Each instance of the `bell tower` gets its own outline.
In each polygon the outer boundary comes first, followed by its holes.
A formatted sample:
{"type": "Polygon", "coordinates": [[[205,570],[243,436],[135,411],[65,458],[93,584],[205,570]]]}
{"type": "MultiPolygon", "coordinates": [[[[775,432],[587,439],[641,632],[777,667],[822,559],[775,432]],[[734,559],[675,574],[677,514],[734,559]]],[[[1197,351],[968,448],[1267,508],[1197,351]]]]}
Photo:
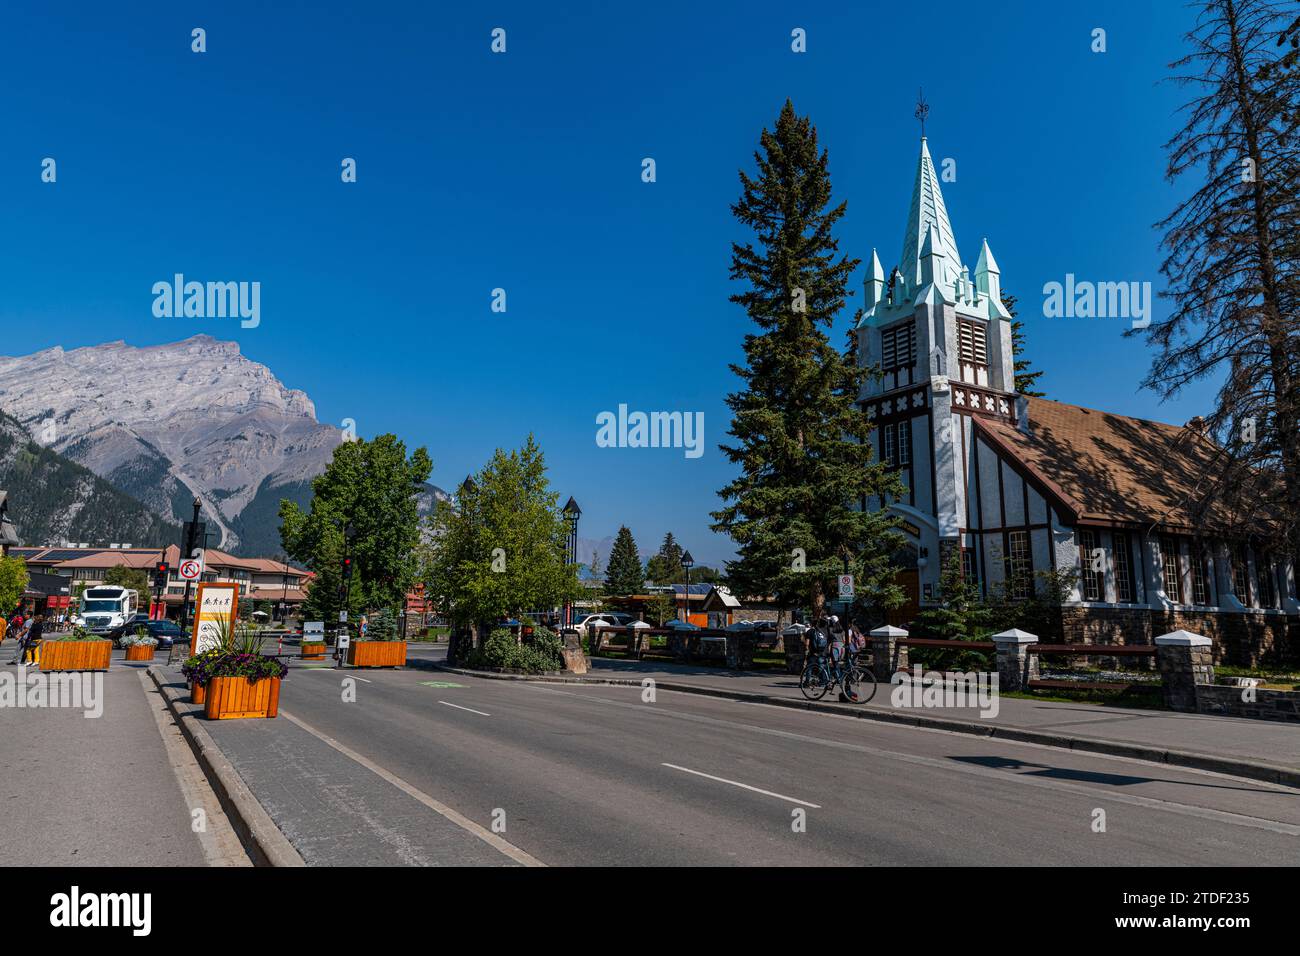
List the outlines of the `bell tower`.
{"type": "MultiPolygon", "coordinates": [[[[864,384],[859,400],[874,417],[873,440],[878,457],[898,469],[908,490],[904,500],[867,503],[869,507],[888,507],[902,515],[910,543],[921,557],[918,564],[923,594],[936,594],[942,555],[965,541],[968,453],[973,416],[1016,422],[1010,315],[1001,299],[1000,271],[987,242],[983,241],[973,275],[961,256],[926,139],[922,136],[900,259],[887,273],[873,248],[865,280],[865,310],[856,331],[859,365],[880,370],[864,384]]],[[[922,101],[916,114],[923,122],[928,109],[922,101]]]]}

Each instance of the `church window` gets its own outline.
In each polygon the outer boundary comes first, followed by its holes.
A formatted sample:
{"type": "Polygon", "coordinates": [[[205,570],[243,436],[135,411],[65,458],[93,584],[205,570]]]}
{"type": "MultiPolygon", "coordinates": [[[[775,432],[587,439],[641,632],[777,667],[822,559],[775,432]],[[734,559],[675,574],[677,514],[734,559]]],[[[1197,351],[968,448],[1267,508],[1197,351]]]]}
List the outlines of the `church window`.
{"type": "Polygon", "coordinates": [[[1239,546],[1234,550],[1233,563],[1233,577],[1235,597],[1246,607],[1252,606],[1249,585],[1249,569],[1246,550],[1245,546],[1239,546]]]}
{"type": "Polygon", "coordinates": [[[1260,589],[1260,607],[1275,608],[1277,603],[1276,583],[1273,574],[1273,564],[1270,556],[1264,555],[1259,557],[1257,570],[1260,589]]]}
{"type": "Polygon", "coordinates": [[[1081,581],[1084,601],[1104,601],[1104,571],[1094,570],[1095,552],[1098,548],[1096,532],[1091,530],[1080,530],[1079,535],[1080,556],[1082,568],[1081,581]]]}
{"type": "Polygon", "coordinates": [[[1157,541],[1160,554],[1164,590],[1169,600],[1175,603],[1182,603],[1181,577],[1179,566],[1179,551],[1177,541],[1174,537],[1163,536],[1157,541]]]}
{"type": "Polygon", "coordinates": [[[1029,598],[1033,589],[1032,566],[1029,544],[1029,534],[1025,531],[1010,531],[1008,535],[1007,566],[1008,588],[1013,600],[1025,600],[1029,598]]]}
{"type": "Polygon", "coordinates": [[[892,425],[886,425],[882,427],[883,443],[883,451],[882,460],[891,465],[895,464],[896,448],[896,428],[892,425]]]}
{"type": "Polygon", "coordinates": [[[981,324],[964,320],[958,320],[959,346],[959,360],[964,365],[974,365],[987,368],[988,362],[986,334],[985,327],[981,324]]]}
{"type": "Polygon", "coordinates": [[[1209,578],[1207,572],[1207,563],[1208,555],[1197,545],[1193,543],[1191,554],[1193,603],[1199,605],[1209,605],[1211,601],[1210,597],[1209,578]]]}
{"type": "Polygon", "coordinates": [[[910,451],[911,437],[911,429],[909,420],[897,424],[897,449],[898,453],[897,464],[902,465],[910,465],[911,461],[910,451]]]}
{"type": "Polygon", "coordinates": [[[1135,599],[1135,590],[1132,571],[1131,549],[1130,538],[1128,534],[1123,532],[1115,532],[1112,537],[1113,545],[1113,556],[1116,584],[1117,600],[1122,603],[1133,603],[1135,599]]]}

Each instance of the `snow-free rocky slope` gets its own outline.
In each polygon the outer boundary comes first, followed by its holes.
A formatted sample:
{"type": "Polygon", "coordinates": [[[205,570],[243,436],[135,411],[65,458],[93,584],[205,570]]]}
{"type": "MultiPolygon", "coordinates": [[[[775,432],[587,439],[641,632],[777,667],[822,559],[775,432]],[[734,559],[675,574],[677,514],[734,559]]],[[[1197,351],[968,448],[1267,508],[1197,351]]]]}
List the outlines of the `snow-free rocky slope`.
{"type": "Polygon", "coordinates": [[[18,420],[41,443],[92,471],[169,521],[188,519],[195,494],[202,500],[214,545],[244,554],[273,554],[279,550],[276,514],[280,498],[309,501],[311,479],[323,471],[343,436],[340,429],[317,421],[313,403],[303,391],[286,388],[268,368],[241,355],[238,344],[198,335],[177,343],[137,348],[120,341],[68,351],[58,346],[23,357],[0,357],[0,408],[18,420]]]}

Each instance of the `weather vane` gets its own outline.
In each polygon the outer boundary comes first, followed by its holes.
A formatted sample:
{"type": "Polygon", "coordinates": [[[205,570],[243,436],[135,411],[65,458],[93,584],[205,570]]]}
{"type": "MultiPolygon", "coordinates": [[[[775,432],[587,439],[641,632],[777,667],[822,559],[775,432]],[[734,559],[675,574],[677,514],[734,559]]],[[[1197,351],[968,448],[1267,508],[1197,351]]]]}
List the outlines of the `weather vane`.
{"type": "Polygon", "coordinates": [[[921,127],[922,137],[925,138],[925,122],[930,110],[929,105],[925,102],[923,94],[923,89],[918,88],[918,100],[914,115],[920,121],[921,127]]]}

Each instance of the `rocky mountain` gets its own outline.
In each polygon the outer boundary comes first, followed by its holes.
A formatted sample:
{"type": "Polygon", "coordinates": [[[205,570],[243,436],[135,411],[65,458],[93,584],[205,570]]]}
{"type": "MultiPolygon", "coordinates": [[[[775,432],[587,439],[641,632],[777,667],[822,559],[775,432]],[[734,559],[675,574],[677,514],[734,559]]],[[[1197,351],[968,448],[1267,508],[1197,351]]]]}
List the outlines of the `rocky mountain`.
{"type": "Polygon", "coordinates": [[[18,421],[0,411],[0,487],[9,492],[9,518],[14,522],[22,544],[49,544],[91,542],[132,544],[138,547],[179,543],[180,526],[168,523],[94,473],[34,441],[18,421]]]}
{"type": "MultiPolygon", "coordinates": [[[[317,422],[314,405],[304,392],[285,387],[268,368],[241,355],[238,344],[198,335],[177,343],[136,348],[121,341],[66,351],[60,346],[18,358],[0,357],[0,408],[12,415],[42,444],[95,473],[170,523],[189,518],[194,497],[199,497],[213,545],[240,554],[275,554],[279,549],[277,512],[280,498],[309,502],[311,479],[323,471],[344,435],[339,428],[317,422]]],[[[430,496],[443,493],[429,485],[430,496]]]]}

